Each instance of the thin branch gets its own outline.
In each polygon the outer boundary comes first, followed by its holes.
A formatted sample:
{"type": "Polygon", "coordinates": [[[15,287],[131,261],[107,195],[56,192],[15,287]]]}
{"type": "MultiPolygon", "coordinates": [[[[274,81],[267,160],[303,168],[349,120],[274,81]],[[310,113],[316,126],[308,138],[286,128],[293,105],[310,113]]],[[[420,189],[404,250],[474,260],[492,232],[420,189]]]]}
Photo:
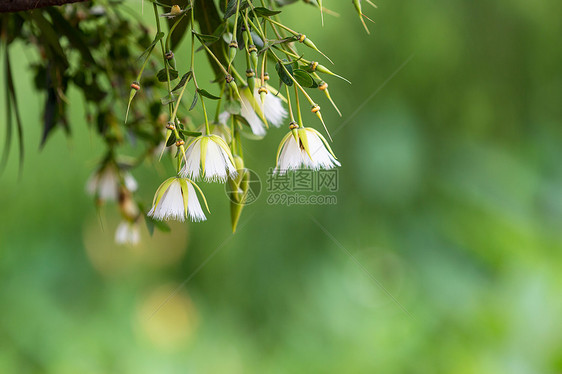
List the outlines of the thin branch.
{"type": "Polygon", "coordinates": [[[83,2],[88,0],[0,0],[0,13],[26,11],[49,6],[58,6],[71,3],[83,2]]]}

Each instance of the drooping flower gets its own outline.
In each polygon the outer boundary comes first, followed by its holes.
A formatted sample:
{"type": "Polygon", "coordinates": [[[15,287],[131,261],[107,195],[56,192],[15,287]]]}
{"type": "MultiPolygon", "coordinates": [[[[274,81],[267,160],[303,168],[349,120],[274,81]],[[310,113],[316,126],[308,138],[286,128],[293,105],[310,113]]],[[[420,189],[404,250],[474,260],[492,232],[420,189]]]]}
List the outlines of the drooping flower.
{"type": "Polygon", "coordinates": [[[314,170],[325,169],[330,169],[341,165],[337,160],[327,141],[319,132],[312,128],[302,127],[299,128],[297,124],[291,124],[291,131],[282,140],[277,153],[276,166],[274,173],[284,175],[287,171],[302,168],[309,168],[314,170]]]}
{"type": "Polygon", "coordinates": [[[115,242],[120,245],[137,245],[140,241],[140,231],[137,223],[124,220],[118,225],[115,234],[115,242]]]}
{"type": "Polygon", "coordinates": [[[240,115],[245,118],[249,125],[253,133],[258,136],[263,136],[266,134],[265,125],[260,117],[264,118],[264,115],[255,99],[255,97],[251,96],[249,89],[242,89],[241,92],[241,104],[240,115]]]}
{"type": "Polygon", "coordinates": [[[232,155],[226,142],[219,136],[212,134],[210,135],[202,135],[194,139],[190,144],[186,152],[185,162],[179,174],[183,177],[198,179],[203,176],[206,181],[216,181],[225,182],[228,177],[235,178],[237,174],[232,155]]]}
{"type": "MultiPolygon", "coordinates": [[[[266,134],[266,126],[264,123],[264,119],[278,128],[284,121],[287,115],[287,111],[284,107],[280,98],[270,93],[266,95],[263,106],[257,89],[254,89],[253,96],[248,87],[240,90],[241,104],[240,115],[246,119],[254,135],[263,136],[266,134]]],[[[220,121],[226,124],[231,114],[227,112],[223,112],[220,116],[220,121]]]]}
{"type": "Polygon", "coordinates": [[[265,94],[265,99],[262,106],[260,97],[257,88],[254,92],[254,98],[259,104],[268,122],[277,127],[281,126],[287,116],[287,111],[284,107],[281,99],[277,96],[271,93],[265,94]]]}
{"type": "Polygon", "coordinates": [[[107,163],[92,174],[87,183],[86,188],[88,193],[103,201],[117,201],[119,196],[120,187],[123,185],[126,189],[132,192],[136,191],[138,186],[136,181],[129,172],[120,172],[116,165],[112,163],[107,163]]]}
{"type": "Polygon", "coordinates": [[[198,199],[195,188],[198,189],[206,205],[206,201],[202,192],[197,185],[187,178],[171,177],[162,183],[155,194],[152,207],[147,215],[158,220],[167,220],[171,219],[183,222],[187,217],[193,221],[204,221],[206,218],[198,199]]]}

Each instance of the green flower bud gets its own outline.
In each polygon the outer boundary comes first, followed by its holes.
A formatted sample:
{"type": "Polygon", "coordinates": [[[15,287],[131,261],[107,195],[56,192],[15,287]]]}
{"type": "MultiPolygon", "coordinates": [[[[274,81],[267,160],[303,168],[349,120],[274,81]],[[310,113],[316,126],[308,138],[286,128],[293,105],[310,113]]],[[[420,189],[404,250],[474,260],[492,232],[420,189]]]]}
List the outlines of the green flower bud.
{"type": "Polygon", "coordinates": [[[255,74],[253,70],[251,69],[249,69],[246,71],[246,75],[248,79],[248,85],[249,87],[251,92],[254,92],[255,88],[255,83],[256,79],[255,78],[255,74]]]}
{"type": "Polygon", "coordinates": [[[253,68],[256,72],[258,69],[258,60],[257,49],[255,45],[249,45],[248,50],[250,53],[250,59],[252,63],[253,67],[253,68]]]}
{"type": "Polygon", "coordinates": [[[232,62],[236,56],[238,45],[237,41],[233,39],[230,43],[229,46],[229,63],[233,63],[232,62]]]}

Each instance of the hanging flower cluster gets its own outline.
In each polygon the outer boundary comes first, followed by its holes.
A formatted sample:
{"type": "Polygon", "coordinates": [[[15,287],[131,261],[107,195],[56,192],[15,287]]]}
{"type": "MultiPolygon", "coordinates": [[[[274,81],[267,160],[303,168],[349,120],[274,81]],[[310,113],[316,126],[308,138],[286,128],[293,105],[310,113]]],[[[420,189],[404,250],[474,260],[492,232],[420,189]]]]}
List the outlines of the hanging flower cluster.
{"type": "MultiPolygon", "coordinates": [[[[282,175],[292,170],[307,168],[314,170],[333,168],[340,165],[326,138],[331,139],[320,107],[313,97],[315,90],[324,95],[341,117],[340,112],[330,94],[325,77],[343,78],[315,60],[313,56],[330,61],[306,35],[287,26],[280,19],[280,8],[297,0],[230,0],[226,1],[190,0],[183,9],[178,5],[168,6],[151,0],[155,17],[156,35],[139,60],[142,64],[130,87],[125,122],[129,127],[129,114],[135,110],[137,99],[155,95],[154,86],[146,93],[142,88],[145,81],[151,81],[144,71],[161,65],[155,76],[166,92],[160,100],[157,123],[160,127],[161,140],[152,153],[159,160],[168,149],[177,171],[157,188],[151,207],[145,210],[132,197],[137,187],[125,164],[115,161],[114,157],[107,157],[88,183],[88,191],[100,200],[117,200],[123,217],[115,236],[117,243],[134,244],[139,240],[138,220],[144,216],[151,224],[162,225],[159,221],[204,221],[209,210],[205,197],[197,182],[222,183],[229,182],[236,196],[243,195],[248,187],[242,144],[245,139],[262,139],[271,127],[287,126],[289,131],[279,144],[274,173],[282,175]],[[197,54],[204,53],[216,76],[214,88],[201,86],[197,54]],[[191,52],[187,66],[179,66],[172,48],[184,34],[189,35],[191,52]],[[302,107],[308,108],[317,118],[326,137],[303,120],[302,107]],[[186,113],[198,107],[203,116],[202,124],[195,124],[186,113]],[[168,23],[168,33],[162,31],[161,19],[168,23]],[[278,76],[279,85],[269,79],[278,76]]],[[[231,201],[232,228],[235,232],[244,202],[231,201]]],[[[321,0],[304,2],[317,6],[322,15],[326,11],[321,0]]],[[[362,21],[361,1],[353,0],[362,21]]]]}

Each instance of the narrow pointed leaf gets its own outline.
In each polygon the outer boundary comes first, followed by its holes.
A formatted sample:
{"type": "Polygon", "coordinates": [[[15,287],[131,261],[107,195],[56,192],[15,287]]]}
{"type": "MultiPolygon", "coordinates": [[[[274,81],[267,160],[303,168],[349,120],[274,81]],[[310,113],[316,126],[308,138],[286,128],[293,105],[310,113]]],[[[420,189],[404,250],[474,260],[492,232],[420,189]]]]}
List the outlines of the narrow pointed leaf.
{"type": "Polygon", "coordinates": [[[210,93],[204,89],[198,89],[197,92],[203,96],[213,100],[218,100],[221,98],[218,96],[216,96],[210,93]]]}

